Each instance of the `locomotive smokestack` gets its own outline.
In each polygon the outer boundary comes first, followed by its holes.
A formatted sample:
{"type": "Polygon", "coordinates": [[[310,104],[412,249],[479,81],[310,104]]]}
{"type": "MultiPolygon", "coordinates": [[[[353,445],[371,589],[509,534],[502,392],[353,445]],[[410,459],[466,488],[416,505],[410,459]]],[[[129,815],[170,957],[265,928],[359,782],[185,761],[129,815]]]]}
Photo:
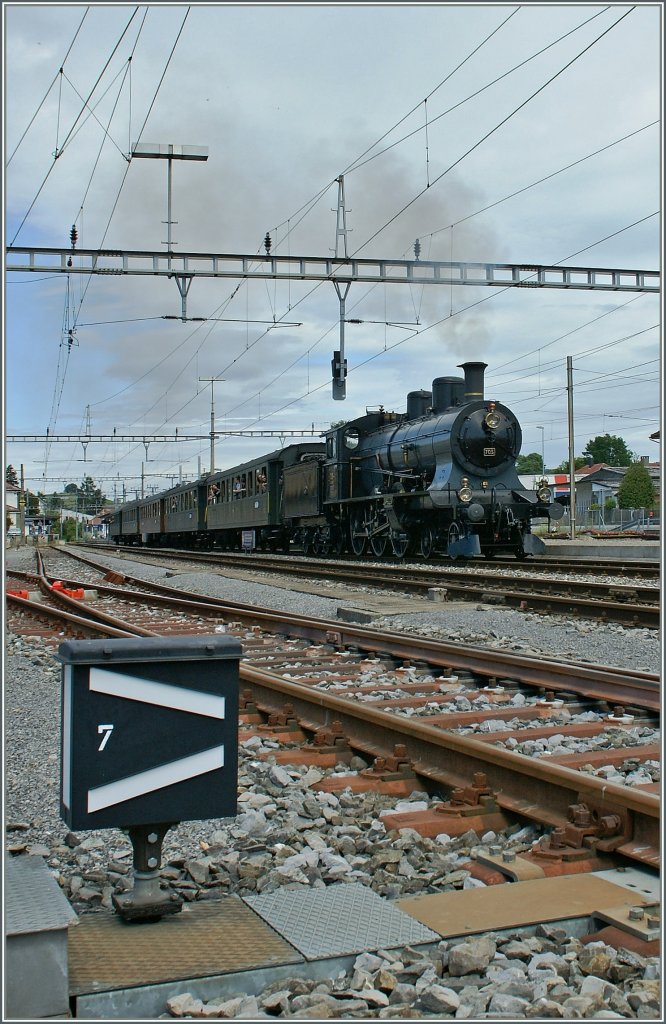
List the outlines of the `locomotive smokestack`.
{"type": "Polygon", "coordinates": [[[469,362],[458,364],[459,368],[463,369],[465,377],[465,401],[472,401],[484,398],[484,372],[488,364],[481,362],[469,362]]]}

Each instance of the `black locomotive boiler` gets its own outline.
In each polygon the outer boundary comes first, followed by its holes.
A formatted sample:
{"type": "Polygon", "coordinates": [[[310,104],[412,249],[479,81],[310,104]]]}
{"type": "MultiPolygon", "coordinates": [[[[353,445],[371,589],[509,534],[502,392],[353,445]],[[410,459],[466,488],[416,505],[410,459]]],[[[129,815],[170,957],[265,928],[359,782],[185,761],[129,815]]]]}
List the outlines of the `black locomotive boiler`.
{"type": "Polygon", "coordinates": [[[406,414],[391,413],[380,408],[326,433],[326,454],[321,465],[299,465],[285,471],[284,515],[288,528],[298,528],[304,549],[326,554],[342,552],[348,544],[355,556],[370,552],[379,558],[390,550],[398,558],[412,552],[426,558],[437,552],[453,558],[509,552],[520,558],[546,550],[542,540],[530,532],[535,518],[560,519],[565,509],[554,501],[545,480],[534,491],[523,487],[515,467],[523,436],[516,416],[502,403],[484,398],[484,362],[461,363],[464,377],[440,377],[433,381],[432,390],[409,393],[406,414]]]}

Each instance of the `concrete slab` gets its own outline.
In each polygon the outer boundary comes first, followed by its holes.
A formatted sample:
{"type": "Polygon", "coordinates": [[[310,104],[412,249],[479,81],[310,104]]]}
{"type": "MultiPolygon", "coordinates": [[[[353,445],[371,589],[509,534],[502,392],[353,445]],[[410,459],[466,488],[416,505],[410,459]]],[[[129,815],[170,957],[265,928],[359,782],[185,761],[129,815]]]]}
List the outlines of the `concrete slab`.
{"type": "Polygon", "coordinates": [[[580,558],[585,560],[599,558],[639,561],[648,560],[660,560],[662,548],[660,541],[644,540],[640,541],[629,538],[615,538],[611,537],[600,539],[584,537],[573,540],[555,540],[543,538],[546,548],[546,556],[551,556],[563,558],[580,558]]]}

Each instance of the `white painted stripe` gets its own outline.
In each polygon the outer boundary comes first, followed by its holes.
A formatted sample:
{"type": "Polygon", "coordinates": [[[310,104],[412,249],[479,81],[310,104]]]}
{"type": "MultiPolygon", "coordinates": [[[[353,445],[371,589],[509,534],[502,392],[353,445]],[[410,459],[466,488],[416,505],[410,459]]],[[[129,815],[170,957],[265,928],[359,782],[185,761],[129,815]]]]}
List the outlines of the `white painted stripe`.
{"type": "Polygon", "coordinates": [[[220,768],[224,766],[224,745],[219,745],[208,750],[195,754],[88,791],[88,814],[102,809],[195,777],[220,768]]]}
{"type": "Polygon", "coordinates": [[[112,672],[92,666],[89,675],[89,686],[91,691],[136,701],[220,719],[225,719],[225,697],[147,680],[120,673],[112,672]]]}
{"type": "Polygon", "coordinates": [[[71,748],[72,678],[72,665],[65,665],[63,674],[62,745],[62,799],[65,807],[71,808],[71,748]]]}

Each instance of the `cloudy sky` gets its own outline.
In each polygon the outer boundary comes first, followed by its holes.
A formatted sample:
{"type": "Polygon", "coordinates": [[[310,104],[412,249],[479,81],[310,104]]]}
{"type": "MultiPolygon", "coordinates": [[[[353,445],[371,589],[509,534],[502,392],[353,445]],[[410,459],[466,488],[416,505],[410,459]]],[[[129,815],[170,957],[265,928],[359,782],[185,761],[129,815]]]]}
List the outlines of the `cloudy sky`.
{"type": "MultiPolygon", "coordinates": [[[[7,245],[66,248],[75,223],[79,248],[163,251],[167,237],[167,163],[126,158],[134,142],[207,147],[208,162],[173,162],[172,240],[174,252],[261,254],[267,230],[278,255],[330,256],[336,246],[337,178],[344,173],[349,256],[412,260],[417,237],[422,259],[649,270],[660,269],[660,52],[662,5],[349,4],[50,5],[4,4],[5,236],[7,245]]],[[[339,302],[332,283],[195,279],[187,300],[191,322],[180,322],[181,301],[175,281],[146,277],[5,273],[5,434],[56,434],[208,434],[211,388],[198,378],[222,377],[214,389],[217,430],[320,430],[378,405],[404,411],[406,395],[472,358],[487,362],[486,394],[511,406],[523,424],[523,452],[542,450],[550,467],[567,457],[566,357],[573,356],[576,454],[598,433],[620,434],[635,453],[658,459],[659,449],[649,436],[660,424],[660,298],[655,294],[550,289],[352,284],[347,301],[346,347],[349,370],[346,402],[332,401],[329,364],[339,337],[339,302]]],[[[209,467],[209,441],[198,441],[148,445],[129,443],[88,444],[85,464],[81,444],[6,444],[5,461],[24,466],[29,488],[50,491],[90,474],[110,497],[139,488],[142,461],[148,489],[209,467]]],[[[281,446],[279,438],[217,438],[216,465],[224,468],[281,446]]]]}

